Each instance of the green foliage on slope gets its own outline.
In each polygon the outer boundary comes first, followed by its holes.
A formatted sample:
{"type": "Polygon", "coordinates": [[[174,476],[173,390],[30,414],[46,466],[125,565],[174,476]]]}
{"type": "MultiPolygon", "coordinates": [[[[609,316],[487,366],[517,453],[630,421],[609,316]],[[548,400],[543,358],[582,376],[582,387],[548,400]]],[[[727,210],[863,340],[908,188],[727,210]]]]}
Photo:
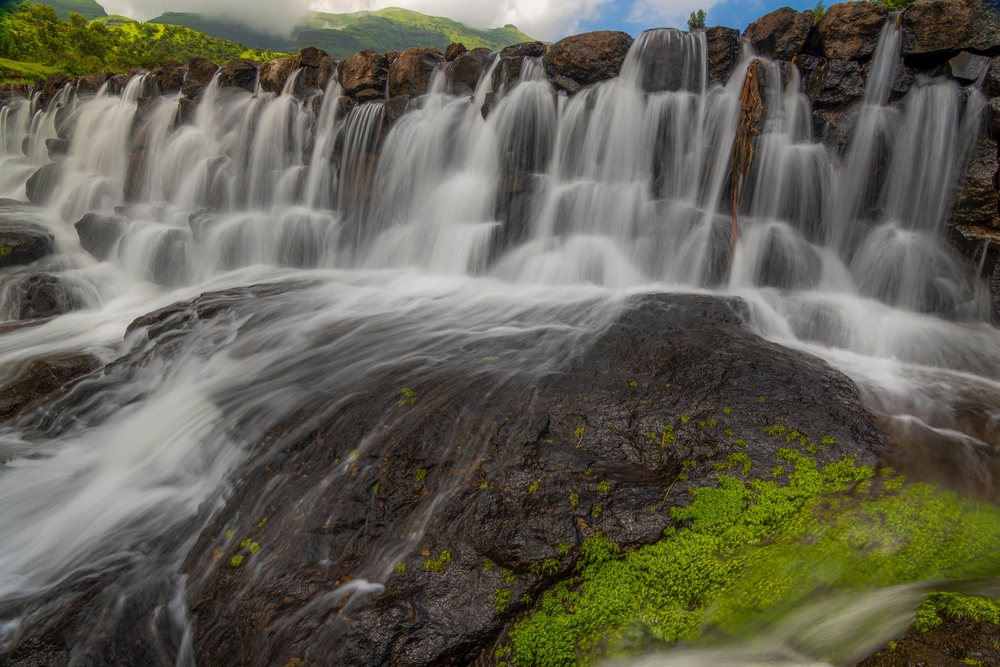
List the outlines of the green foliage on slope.
{"type": "Polygon", "coordinates": [[[108,16],[107,13],[101,5],[94,0],[49,0],[45,3],[50,5],[56,13],[60,20],[68,21],[70,11],[84,16],[88,20],[92,20],[108,16]]]}
{"type": "Polygon", "coordinates": [[[390,50],[401,51],[415,46],[436,47],[442,51],[452,42],[461,42],[469,49],[483,47],[498,50],[509,45],[533,40],[512,25],[488,30],[477,30],[447,18],[427,16],[413,11],[396,8],[388,8],[377,11],[346,14],[311,13],[294,29],[291,36],[285,37],[257,33],[244,26],[192,13],[166,13],[149,22],[153,23],[181,25],[215,36],[238,41],[257,47],[286,51],[294,51],[309,46],[318,47],[340,59],[367,48],[382,52],[390,50]]]}
{"type": "Polygon", "coordinates": [[[262,61],[282,54],[247,49],[243,44],[210,37],[183,27],[144,24],[119,16],[107,17],[88,22],[85,17],[74,12],[69,14],[69,21],[61,21],[51,6],[27,1],[17,6],[15,11],[4,16],[6,41],[0,42],[0,57],[17,63],[4,65],[0,71],[0,82],[33,80],[58,70],[75,76],[104,71],[124,72],[133,67],[153,68],[170,59],[186,62],[195,57],[205,57],[222,64],[234,57],[244,57],[262,61]]]}

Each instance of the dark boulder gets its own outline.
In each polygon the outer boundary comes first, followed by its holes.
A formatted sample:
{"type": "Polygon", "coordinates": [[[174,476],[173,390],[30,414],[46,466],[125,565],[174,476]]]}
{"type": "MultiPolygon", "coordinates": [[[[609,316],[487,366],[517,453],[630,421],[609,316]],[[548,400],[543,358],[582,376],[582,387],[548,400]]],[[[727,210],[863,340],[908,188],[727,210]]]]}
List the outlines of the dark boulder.
{"type": "Polygon", "coordinates": [[[111,256],[120,238],[124,235],[128,220],[120,216],[106,216],[95,213],[88,213],[74,225],[79,237],[82,248],[102,262],[111,256]]]}
{"type": "Polygon", "coordinates": [[[955,204],[949,219],[949,224],[1000,228],[1000,166],[998,158],[998,143],[988,132],[982,131],[976,143],[961,175],[953,197],[955,204]]]}
{"type": "Polygon", "coordinates": [[[570,96],[574,95],[582,89],[581,85],[575,81],[562,75],[558,74],[552,77],[552,83],[558,88],[566,92],[570,96]]]}
{"type": "Polygon", "coordinates": [[[129,167],[127,173],[124,188],[124,201],[129,204],[136,203],[141,200],[143,187],[146,175],[146,151],[144,147],[133,152],[130,157],[129,167]]]}
{"type": "Polygon", "coordinates": [[[468,50],[463,43],[450,43],[446,49],[445,54],[445,60],[451,62],[468,51],[468,50]]]}
{"type": "Polygon", "coordinates": [[[177,118],[177,124],[192,124],[194,121],[195,112],[197,108],[197,102],[193,99],[184,97],[178,101],[177,118]]]}
{"type": "Polygon", "coordinates": [[[543,57],[549,48],[542,42],[536,41],[534,42],[526,42],[513,45],[504,48],[499,52],[499,56],[508,58],[519,57],[543,57]]]}
{"type": "Polygon", "coordinates": [[[300,66],[305,67],[317,68],[321,66],[324,58],[331,57],[326,52],[318,48],[310,46],[299,50],[299,56],[300,66]]]}
{"type": "Polygon", "coordinates": [[[199,97],[220,68],[208,59],[199,57],[193,59],[189,62],[187,76],[182,87],[182,91],[183,95],[191,99],[195,99],[199,97]]]}
{"type": "Polygon", "coordinates": [[[403,51],[390,67],[388,80],[390,97],[396,97],[401,95],[416,96],[425,93],[431,76],[435,70],[439,68],[444,60],[437,48],[421,49],[414,48],[403,51]]]}
{"type": "Polygon", "coordinates": [[[259,83],[262,90],[279,94],[281,93],[288,79],[296,68],[292,58],[276,58],[268,61],[261,66],[260,70],[259,83]]]}
{"type": "Polygon", "coordinates": [[[885,4],[860,0],[833,4],[818,21],[805,46],[807,52],[832,60],[865,60],[871,58],[877,46],[882,28],[888,19],[889,8],[885,4]]]}
{"type": "Polygon", "coordinates": [[[706,28],[705,33],[707,44],[708,68],[707,75],[708,81],[725,85],[735,68],[739,60],[741,47],[741,39],[740,32],[736,29],[720,26],[706,28]]]}
{"type": "Polygon", "coordinates": [[[985,56],[978,55],[963,51],[948,61],[946,65],[946,72],[948,76],[963,85],[967,85],[978,81],[986,72],[990,66],[992,60],[985,56]]]}
{"type": "Polygon", "coordinates": [[[802,73],[802,81],[804,89],[816,109],[846,109],[863,98],[866,80],[862,66],[859,62],[852,60],[832,60],[826,61],[810,56],[799,56],[796,62],[802,73]]]}
{"type": "Polygon", "coordinates": [[[55,94],[66,82],[70,81],[70,77],[67,75],[60,72],[50,74],[45,80],[42,89],[46,97],[49,99],[53,98],[55,94]]]}
{"type": "Polygon", "coordinates": [[[89,355],[74,353],[56,355],[32,361],[15,379],[0,387],[0,422],[6,421],[14,417],[28,406],[36,403],[47,397],[54,397],[66,392],[74,381],[89,373],[98,366],[97,360],[89,355]]]}
{"type": "Polygon", "coordinates": [[[902,638],[860,662],[857,667],[963,667],[967,665],[1000,665],[1000,625],[988,622],[978,622],[968,618],[949,616],[942,612],[937,612],[942,623],[924,634],[912,627],[902,638]]]}
{"type": "Polygon", "coordinates": [[[339,61],[329,55],[321,59],[317,69],[317,86],[322,90],[326,91],[332,78],[333,79],[339,65],[339,61]]]}
{"type": "Polygon", "coordinates": [[[903,28],[902,53],[908,61],[929,66],[942,62],[963,50],[982,55],[995,56],[1000,55],[1000,14],[992,0],[917,0],[903,11],[901,19],[903,28]]]}
{"type": "Polygon", "coordinates": [[[16,213],[6,213],[0,214],[0,267],[7,267],[17,265],[25,265],[51,254],[54,250],[54,236],[41,225],[21,219],[16,213]]]}
{"type": "Polygon", "coordinates": [[[474,93],[477,84],[492,55],[491,50],[484,48],[477,48],[462,54],[449,64],[446,73],[446,86],[449,93],[460,95],[474,93]]]}
{"type": "Polygon", "coordinates": [[[759,54],[776,59],[789,60],[801,52],[815,21],[815,14],[811,11],[800,11],[784,7],[762,17],[748,26],[745,32],[753,47],[759,54]]]}
{"type": "Polygon", "coordinates": [[[568,37],[561,40],[552,46],[544,56],[543,61],[546,73],[551,77],[561,75],[569,78],[582,85],[591,84],[618,76],[625,58],[633,40],[627,33],[615,31],[597,31],[568,37]]]}
{"type": "Polygon", "coordinates": [[[50,138],[45,141],[49,159],[54,161],[65,158],[65,157],[69,151],[70,143],[69,139],[57,138],[50,138]]]}
{"type": "Polygon", "coordinates": [[[62,165],[59,161],[42,166],[29,177],[26,183],[26,195],[29,201],[38,205],[44,205],[48,203],[62,176],[62,165]]]}
{"type": "Polygon", "coordinates": [[[372,50],[366,50],[355,54],[340,62],[338,66],[339,80],[345,94],[357,97],[360,92],[368,90],[378,92],[380,96],[384,94],[389,72],[387,58],[372,50]]]}
{"type": "Polygon", "coordinates": [[[254,92],[258,73],[258,64],[253,60],[241,58],[234,58],[228,62],[222,70],[220,84],[226,87],[234,87],[241,88],[250,92],[254,92]]]}
{"type": "Polygon", "coordinates": [[[178,61],[168,60],[159,68],[153,71],[151,75],[154,94],[169,94],[179,92],[183,85],[189,68],[178,61]]]}
{"type": "Polygon", "coordinates": [[[20,321],[47,318],[66,313],[81,307],[82,302],[77,292],[57,275],[50,274],[30,275],[20,282],[16,288],[19,292],[16,299],[18,312],[17,317],[20,321]]]}

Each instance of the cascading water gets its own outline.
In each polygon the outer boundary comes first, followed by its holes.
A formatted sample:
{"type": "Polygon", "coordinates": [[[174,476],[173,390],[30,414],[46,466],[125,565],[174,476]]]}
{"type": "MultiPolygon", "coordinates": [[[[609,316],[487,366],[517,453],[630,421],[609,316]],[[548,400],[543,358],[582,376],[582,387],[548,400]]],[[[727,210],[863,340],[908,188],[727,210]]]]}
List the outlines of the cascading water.
{"type": "MultiPolygon", "coordinates": [[[[63,415],[26,416],[4,431],[0,445],[0,619],[0,644],[32,620],[27,610],[74,602],[66,584],[107,571],[121,572],[119,587],[105,591],[111,616],[133,613],[143,598],[158,600],[164,610],[148,630],[163,661],[191,665],[194,657],[179,565],[228,479],[267,430],[319,391],[350,396],[356,380],[395,364],[444,364],[455,348],[516,334],[535,334],[524,354],[537,375],[559,367],[577,344],[607,324],[627,294],[657,290],[716,290],[748,300],[755,328],[773,341],[820,356],[853,378],[917,461],[949,460],[962,475],[945,482],[993,497],[999,477],[1000,335],[988,325],[984,287],[971,280],[940,239],[957,174],[977,132],[984,103],[978,90],[943,79],[919,79],[901,103],[889,104],[890,86],[899,65],[900,30],[891,20],[884,29],[845,157],[813,139],[809,98],[800,92],[799,72],[761,61],[768,110],[738,210],[739,239],[729,270],[730,160],[749,52],[725,86],[708,85],[705,35],[666,29],[643,32],[629,52],[619,77],[585,89],[571,98],[556,95],[539,62],[526,58],[517,80],[495,87],[497,62],[487,68],[471,99],[447,94],[445,75],[435,74],[427,94],[390,126],[382,103],[364,103],[341,115],[339,83],[332,82],[318,105],[296,98],[294,73],[280,95],[207,85],[191,124],[177,125],[177,97],[159,97],[134,121],[145,78],[134,77],[120,96],[79,97],[67,88],[42,113],[34,101],[17,100],[0,109],[0,195],[24,199],[25,180],[47,161],[46,140],[58,138],[57,122],[71,123],[70,151],[60,165],[58,187],[42,219],[55,236],[62,262],[52,269],[86,293],[80,310],[0,336],[0,361],[11,370],[46,354],[83,349],[106,363],[125,354],[150,356],[136,374],[86,380],[92,392],[63,415]],[[150,310],[206,292],[265,282],[306,284],[293,295],[260,294],[254,311],[237,310],[220,322],[198,327],[172,353],[160,355],[134,335],[114,350],[126,324],[150,310]],[[83,252],[71,225],[86,213],[115,214],[124,214],[125,230],[100,264],[83,252]]],[[[384,551],[401,554],[414,547],[422,526],[409,526],[384,551]]],[[[376,591],[389,573],[371,565],[359,589],[376,591]]],[[[915,597],[901,593],[885,603],[903,617],[915,597]]]]}

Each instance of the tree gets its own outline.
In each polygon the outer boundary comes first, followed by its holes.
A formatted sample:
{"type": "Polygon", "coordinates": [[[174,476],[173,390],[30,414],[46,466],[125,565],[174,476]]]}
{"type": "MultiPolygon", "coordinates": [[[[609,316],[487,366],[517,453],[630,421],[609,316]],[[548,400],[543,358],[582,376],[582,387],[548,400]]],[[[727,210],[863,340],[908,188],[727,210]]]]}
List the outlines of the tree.
{"type": "Polygon", "coordinates": [[[687,22],[690,32],[699,29],[704,29],[705,27],[706,12],[702,9],[700,9],[696,12],[692,12],[687,22]]]}

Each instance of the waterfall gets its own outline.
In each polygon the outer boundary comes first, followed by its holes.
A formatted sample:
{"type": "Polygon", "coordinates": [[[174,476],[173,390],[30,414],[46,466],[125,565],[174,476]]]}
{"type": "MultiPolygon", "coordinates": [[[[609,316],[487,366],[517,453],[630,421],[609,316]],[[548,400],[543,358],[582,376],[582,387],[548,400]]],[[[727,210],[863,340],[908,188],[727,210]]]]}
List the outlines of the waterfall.
{"type": "MultiPolygon", "coordinates": [[[[315,98],[296,96],[297,70],[279,95],[224,86],[219,74],[204,88],[191,121],[180,123],[181,94],[148,97],[148,75],[133,76],[119,97],[105,86],[89,97],[65,86],[42,111],[36,99],[16,99],[0,108],[0,197],[25,201],[30,176],[52,163],[59,182],[43,207],[15,209],[50,230],[58,253],[38,266],[77,289],[81,308],[25,328],[13,324],[0,335],[0,367],[6,380],[38,356],[85,351],[108,369],[83,381],[59,414],[29,413],[0,434],[0,649],[34,619],[80,601],[71,583],[115,571],[121,581],[101,593],[109,618],[126,618],[143,599],[160,605],[149,636],[164,637],[158,661],[194,665],[191,613],[184,605],[183,559],[259,442],[287,443],[277,426],[309,402],[366,400],[358,381],[403,366],[430,373],[442,365],[505,378],[556,371],[609,324],[629,295],[667,290],[742,297],[751,327],[772,342],[819,357],[850,377],[912,458],[963,473],[967,489],[987,496],[995,486],[989,454],[1000,442],[1000,335],[991,325],[987,290],[942,240],[955,185],[978,133],[986,102],[978,88],[922,75],[902,99],[892,99],[892,85],[901,65],[901,28],[889,20],[881,35],[844,154],[814,138],[812,109],[798,70],[757,56],[747,44],[728,83],[710,83],[706,34],[666,29],[646,30],[632,44],[619,75],[567,96],[552,85],[539,58],[524,58],[515,73],[495,55],[470,96],[449,94],[444,72],[433,73],[427,94],[407,100],[401,116],[390,101],[351,102],[335,79],[315,98]],[[740,201],[732,211],[731,160],[747,67],[756,59],[767,106],[740,201]],[[143,314],[206,294],[182,322],[186,335],[152,344],[126,327],[143,314]],[[73,224],[92,212],[121,226],[103,262],[84,251],[73,224]],[[515,359],[490,353],[491,340],[529,340],[515,359]],[[54,164],[45,142],[68,138],[69,151],[54,164]],[[221,311],[230,301],[240,303],[208,325],[196,313],[221,311]],[[727,257],[734,214],[740,231],[731,263],[727,257]],[[295,285],[297,290],[268,292],[262,284],[295,285]]],[[[428,508],[418,525],[405,526],[351,585],[362,594],[378,591],[390,574],[383,563],[415,548],[433,516],[428,508]]],[[[463,484],[488,436],[478,433],[450,483],[463,484]]],[[[22,283],[3,279],[0,317],[16,319],[11,293],[22,283]]],[[[907,589],[891,602],[895,620],[916,595],[907,589]]],[[[300,613],[321,615],[343,601],[339,595],[300,613]]],[[[376,445],[379,432],[360,434],[355,452],[376,445]]],[[[405,419],[387,412],[378,428],[391,429],[405,419]]],[[[80,634],[97,638],[100,620],[80,634]]],[[[167,311],[156,324],[184,319],[167,311]]]]}

